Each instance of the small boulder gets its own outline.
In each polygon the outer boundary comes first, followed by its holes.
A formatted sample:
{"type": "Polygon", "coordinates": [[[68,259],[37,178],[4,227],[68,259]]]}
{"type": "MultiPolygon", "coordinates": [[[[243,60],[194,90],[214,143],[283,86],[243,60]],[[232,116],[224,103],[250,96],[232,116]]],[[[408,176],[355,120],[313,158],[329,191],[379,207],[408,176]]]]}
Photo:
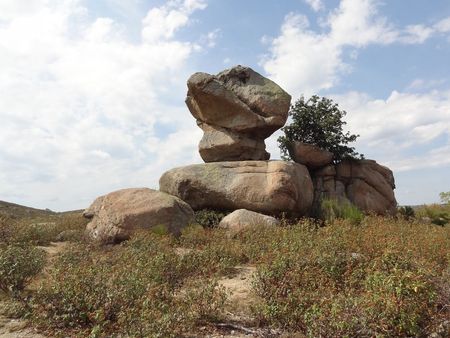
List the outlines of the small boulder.
{"type": "Polygon", "coordinates": [[[326,166],[332,163],[333,157],[333,153],[323,149],[315,145],[300,142],[296,141],[292,141],[288,147],[288,151],[292,159],[296,162],[305,165],[310,169],[314,169],[326,166]]]}
{"type": "Polygon", "coordinates": [[[180,234],[181,229],[188,225],[194,219],[194,213],[190,206],[177,197],[158,191],[146,188],[133,188],[119,190],[97,198],[90,207],[85,210],[84,216],[91,219],[86,228],[86,233],[89,238],[102,244],[117,243],[127,239],[136,231],[140,229],[150,229],[157,226],[164,226],[168,232],[176,235],[180,234]]]}
{"type": "Polygon", "coordinates": [[[276,218],[259,213],[244,209],[239,209],[224,217],[221,221],[217,227],[229,230],[229,234],[232,236],[247,228],[254,226],[263,227],[271,227],[279,225],[280,221],[276,218]]]}

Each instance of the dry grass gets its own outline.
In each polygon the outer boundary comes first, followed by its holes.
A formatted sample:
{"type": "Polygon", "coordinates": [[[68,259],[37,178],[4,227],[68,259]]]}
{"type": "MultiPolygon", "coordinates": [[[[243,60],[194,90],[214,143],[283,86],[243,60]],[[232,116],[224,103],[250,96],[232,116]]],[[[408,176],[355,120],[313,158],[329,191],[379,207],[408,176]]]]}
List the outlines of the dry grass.
{"type": "MultiPolygon", "coordinates": [[[[27,301],[27,315],[33,323],[53,335],[107,337],[113,333],[137,337],[166,337],[198,334],[199,327],[212,326],[219,320],[226,320],[224,312],[240,307],[230,303],[239,298],[230,297],[226,303],[224,290],[219,287],[217,280],[226,285],[227,278],[235,276],[237,266],[245,265],[256,272],[247,276],[242,285],[232,285],[246,296],[246,314],[253,314],[253,324],[265,328],[272,328],[290,335],[298,334],[314,337],[348,336],[368,337],[377,336],[421,337],[445,329],[444,324],[450,317],[450,266],[450,227],[391,218],[365,217],[359,225],[343,220],[336,220],[324,227],[320,227],[312,220],[302,220],[296,224],[272,228],[252,227],[231,238],[220,229],[191,226],[177,239],[161,234],[138,234],[131,240],[116,247],[93,247],[79,239],[72,245],[65,246],[65,252],[52,260],[39,291],[30,291],[27,301]]],[[[53,241],[61,231],[72,230],[81,232],[85,223],[76,216],[67,216],[50,230],[20,237],[10,233],[3,227],[4,237],[12,244],[22,241],[31,245],[53,241]]]]}

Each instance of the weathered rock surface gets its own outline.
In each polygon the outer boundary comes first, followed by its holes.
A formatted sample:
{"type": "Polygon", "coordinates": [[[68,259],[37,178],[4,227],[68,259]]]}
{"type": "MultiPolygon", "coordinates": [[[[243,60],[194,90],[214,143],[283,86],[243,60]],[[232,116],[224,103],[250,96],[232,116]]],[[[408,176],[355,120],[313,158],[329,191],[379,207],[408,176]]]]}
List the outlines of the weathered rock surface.
{"type": "Polygon", "coordinates": [[[218,226],[219,227],[228,230],[230,235],[232,236],[247,228],[254,226],[263,227],[271,227],[279,225],[280,221],[276,218],[259,213],[244,209],[238,209],[228,215],[222,219],[218,226]]]}
{"type": "Polygon", "coordinates": [[[389,168],[380,165],[372,160],[345,160],[335,166],[331,165],[325,167],[314,172],[313,178],[315,193],[315,203],[319,202],[321,198],[334,198],[338,199],[343,198],[349,200],[359,208],[366,212],[373,212],[377,214],[395,214],[397,205],[394,193],[395,185],[393,174],[389,168]]]}
{"type": "Polygon", "coordinates": [[[311,144],[307,144],[302,142],[294,141],[288,147],[288,151],[292,159],[296,162],[305,165],[310,169],[314,169],[325,166],[331,163],[333,159],[333,153],[311,144]]]}
{"type": "Polygon", "coordinates": [[[201,123],[200,126],[204,132],[203,138],[201,140],[199,146],[199,151],[202,158],[205,162],[212,162],[238,160],[267,160],[270,158],[270,154],[265,150],[265,144],[263,140],[254,139],[250,138],[243,134],[240,134],[224,128],[211,126],[205,123],[201,123]]]}
{"type": "Polygon", "coordinates": [[[178,198],[162,192],[146,188],[130,188],[116,191],[97,198],[87,210],[83,213],[85,217],[92,218],[91,222],[87,224],[86,233],[89,238],[104,244],[111,243],[116,243],[128,239],[132,233],[139,229],[150,229],[156,226],[164,226],[172,234],[178,235],[183,227],[193,220],[194,214],[190,206],[178,198]]]}
{"type": "Polygon", "coordinates": [[[313,185],[308,171],[305,166],[291,162],[279,161],[232,161],[228,162],[220,162],[192,165],[173,169],[166,172],[160,179],[160,190],[180,198],[186,202],[195,210],[206,208],[220,210],[227,210],[246,209],[267,214],[277,214],[283,212],[290,212],[296,215],[304,215],[308,213],[311,207],[313,199],[313,185]]]}
{"type": "Polygon", "coordinates": [[[204,73],[195,73],[187,81],[188,90],[186,104],[202,129],[209,134],[204,137],[199,147],[200,153],[205,162],[211,162],[211,156],[215,161],[236,160],[268,160],[268,154],[265,150],[264,139],[283,126],[287,119],[291,96],[280,87],[272,81],[262,76],[248,67],[237,66],[216,75],[216,76],[204,73]],[[210,128],[221,132],[211,132],[210,128]],[[251,139],[256,145],[251,145],[251,139]],[[252,148],[257,151],[251,153],[252,148]],[[211,152],[215,155],[208,156],[211,152]],[[222,157],[217,156],[222,152],[222,157]]]}
{"type": "Polygon", "coordinates": [[[396,214],[397,204],[393,190],[395,187],[394,177],[392,171],[388,168],[379,164],[372,160],[347,160],[340,163],[336,166],[337,178],[343,182],[346,186],[347,197],[357,206],[364,211],[370,211],[379,214],[396,214]]]}

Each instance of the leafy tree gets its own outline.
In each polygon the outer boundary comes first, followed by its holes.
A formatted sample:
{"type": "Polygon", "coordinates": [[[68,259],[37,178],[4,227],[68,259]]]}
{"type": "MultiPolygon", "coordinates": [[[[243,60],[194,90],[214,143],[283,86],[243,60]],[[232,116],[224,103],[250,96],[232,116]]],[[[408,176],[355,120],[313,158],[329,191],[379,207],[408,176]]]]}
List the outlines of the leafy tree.
{"type": "Polygon", "coordinates": [[[279,137],[278,141],[283,159],[287,160],[290,159],[288,151],[289,144],[293,141],[299,141],[304,143],[316,145],[333,153],[335,161],[339,161],[345,158],[363,158],[363,155],[356,152],[354,147],[347,146],[348,144],[355,141],[359,135],[352,134],[343,132],[343,126],[347,123],[341,119],[346,115],[345,111],[339,109],[338,104],[334,103],[331,99],[315,95],[306,101],[303,96],[292,105],[288,115],[292,118],[292,123],[282,128],[284,135],[279,137]]]}
{"type": "Polygon", "coordinates": [[[441,192],[439,195],[442,203],[445,204],[450,204],[450,191],[446,192],[441,192]]]}

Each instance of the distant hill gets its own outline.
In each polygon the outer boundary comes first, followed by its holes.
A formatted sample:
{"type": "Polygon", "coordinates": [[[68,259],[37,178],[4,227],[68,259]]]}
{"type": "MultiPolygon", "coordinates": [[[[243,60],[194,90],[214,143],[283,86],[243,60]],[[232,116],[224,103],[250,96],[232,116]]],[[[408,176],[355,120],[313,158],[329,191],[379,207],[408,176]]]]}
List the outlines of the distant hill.
{"type": "Polygon", "coordinates": [[[5,216],[9,218],[17,219],[28,218],[39,218],[55,216],[68,213],[75,213],[80,212],[83,210],[78,210],[63,212],[55,212],[51,210],[47,209],[38,209],[25,206],[4,201],[0,201],[0,216],[5,216]]]}

